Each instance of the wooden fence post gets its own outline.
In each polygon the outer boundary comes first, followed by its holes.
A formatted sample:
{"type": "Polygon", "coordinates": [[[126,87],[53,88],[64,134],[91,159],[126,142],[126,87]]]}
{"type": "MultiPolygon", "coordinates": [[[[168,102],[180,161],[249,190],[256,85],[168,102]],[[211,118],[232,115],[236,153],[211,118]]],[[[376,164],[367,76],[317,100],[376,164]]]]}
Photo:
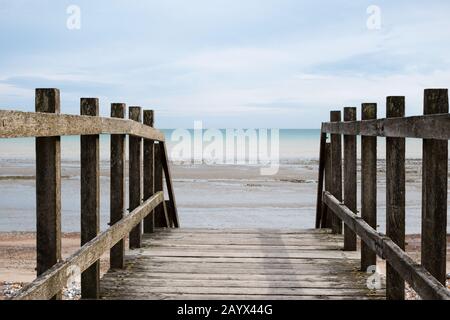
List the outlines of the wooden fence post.
{"type": "MultiPolygon", "coordinates": [[[[129,136],[129,212],[140,206],[142,197],[141,191],[142,177],[141,163],[142,161],[142,138],[139,137],[129,136]]],[[[130,249],[141,248],[142,228],[142,223],[140,223],[130,232],[129,241],[130,249]]],[[[129,107],[129,119],[139,122],[142,122],[142,116],[141,107],[129,107]]]]}
{"type": "MultiPolygon", "coordinates": [[[[143,191],[144,201],[154,195],[154,141],[146,139],[144,139],[144,176],[143,191]]],[[[154,211],[144,219],[144,233],[150,233],[154,232],[154,211]]],[[[144,110],[144,124],[153,127],[154,125],[154,110],[144,110]]]]}
{"type": "MultiPolygon", "coordinates": [[[[423,167],[422,172],[423,176],[422,189],[422,227],[421,250],[421,263],[438,281],[445,285],[446,275],[446,267],[447,205],[448,171],[448,140],[443,140],[423,139],[423,167]]],[[[424,115],[444,113],[449,113],[448,96],[448,89],[426,89],[424,96],[424,115]]]]}
{"type": "MultiPolygon", "coordinates": [[[[112,226],[123,218],[125,207],[125,169],[126,159],[125,150],[126,136],[122,134],[113,134],[110,139],[110,204],[110,225],[112,226]]],[[[124,240],[121,240],[110,249],[110,267],[113,269],[122,269],[124,266],[124,259],[125,247],[124,240]]],[[[126,109],[126,105],[121,103],[111,104],[111,117],[116,118],[125,118],[126,109]]]]}
{"type": "MultiPolygon", "coordinates": [[[[35,139],[36,149],[36,220],[37,226],[36,230],[37,264],[37,275],[39,276],[61,260],[61,156],[60,137],[40,137],[35,139]]],[[[35,98],[35,112],[56,113],[60,113],[60,93],[58,89],[36,89],[35,98]]],[[[62,298],[60,293],[53,298],[58,299],[62,298]]]]}
{"type": "MultiPolygon", "coordinates": [[[[81,246],[82,246],[97,236],[99,229],[100,191],[99,177],[100,173],[99,152],[99,135],[82,135],[80,139],[81,141],[81,231],[81,246]]],[[[81,274],[81,297],[84,299],[99,299],[100,261],[97,261],[81,274]]],[[[80,114],[88,116],[99,116],[99,102],[97,98],[81,98],[80,114]]]]}
{"type": "MultiPolygon", "coordinates": [[[[342,201],[342,135],[338,134],[331,134],[331,171],[332,183],[331,194],[336,197],[339,201],[342,201]]],[[[342,234],[342,221],[337,215],[333,214],[332,217],[332,232],[338,234],[342,234]]],[[[331,111],[330,116],[330,122],[341,122],[341,111],[331,111]]]]}
{"type": "MultiPolygon", "coordinates": [[[[405,249],[405,138],[398,138],[386,137],[386,235],[403,250],[405,249]]],[[[405,294],[405,283],[403,279],[387,261],[386,268],[386,291],[387,299],[392,300],[404,300],[405,294]]],[[[387,103],[386,118],[405,117],[405,97],[387,97],[387,103]]]]}
{"type": "MultiPolygon", "coordinates": [[[[324,156],[325,158],[325,190],[330,191],[331,189],[332,184],[331,167],[331,146],[330,142],[327,142],[325,146],[324,156]]],[[[327,208],[326,204],[322,203],[322,228],[331,228],[332,226],[332,217],[333,213],[327,208]]]]}
{"type": "Polygon", "coordinates": [[[324,180],[325,162],[325,150],[326,140],[327,134],[321,132],[320,139],[320,147],[318,181],[318,186],[316,204],[316,218],[315,227],[316,229],[320,228],[321,224],[321,216],[323,211],[322,208],[323,207],[322,196],[324,180]]]}
{"type": "MultiPolygon", "coordinates": [[[[163,175],[162,154],[163,150],[160,142],[154,145],[155,153],[154,170],[154,184],[155,192],[163,191],[163,175]]],[[[154,211],[155,218],[155,227],[159,228],[164,227],[168,227],[166,222],[164,205],[160,203],[154,211]]]]}
{"type": "MultiPolygon", "coordinates": [[[[377,209],[376,205],[377,191],[377,137],[362,136],[361,139],[361,201],[361,216],[372,228],[377,229],[377,219],[376,215],[377,209]]],[[[376,253],[374,252],[362,242],[361,245],[361,270],[366,271],[369,266],[376,265],[376,253]]],[[[377,118],[377,105],[373,103],[362,104],[362,120],[369,120],[377,118]]]]}
{"type": "MultiPolygon", "coordinates": [[[[347,207],[356,214],[357,212],[357,155],[356,136],[348,135],[344,135],[344,202],[347,207]]],[[[344,225],[344,251],[356,251],[357,247],[356,234],[346,225],[344,225]]],[[[344,108],[344,121],[356,121],[356,108],[346,107],[348,108],[344,108]]]]}

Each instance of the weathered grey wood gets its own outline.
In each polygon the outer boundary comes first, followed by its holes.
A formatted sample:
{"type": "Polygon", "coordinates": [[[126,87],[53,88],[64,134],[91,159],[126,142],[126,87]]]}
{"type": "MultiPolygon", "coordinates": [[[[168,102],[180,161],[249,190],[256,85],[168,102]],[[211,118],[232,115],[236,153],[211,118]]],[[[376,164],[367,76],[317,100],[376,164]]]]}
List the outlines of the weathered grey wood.
{"type": "MultiPolygon", "coordinates": [[[[331,160],[331,143],[327,142],[325,146],[325,190],[331,191],[332,187],[332,183],[331,160]]],[[[332,224],[332,219],[333,213],[328,211],[326,205],[322,204],[322,228],[330,228],[331,230],[332,224]]]]}
{"type": "MultiPolygon", "coordinates": [[[[448,174],[448,141],[442,141],[423,139],[423,167],[422,172],[423,176],[422,185],[422,220],[421,257],[422,265],[439,281],[444,285],[446,278],[446,242],[447,212],[448,174]]],[[[430,89],[425,91],[424,98],[424,115],[449,113],[448,98],[448,89],[430,89]]],[[[442,127],[436,127],[437,130],[446,130],[442,127]]]]}
{"type": "MultiPolygon", "coordinates": [[[[163,231],[157,229],[155,233],[146,235],[141,249],[130,252],[126,260],[126,269],[108,272],[101,281],[103,299],[115,299],[119,297],[127,299],[158,298],[176,299],[177,296],[202,296],[202,299],[212,299],[220,295],[250,299],[254,296],[260,297],[269,296],[279,298],[308,296],[312,298],[331,299],[351,296],[353,299],[384,298],[384,289],[374,291],[367,289],[366,281],[369,274],[356,272],[359,266],[358,253],[326,249],[330,242],[327,238],[330,234],[326,232],[309,231],[311,236],[318,237],[317,248],[324,244],[324,249],[312,250],[296,249],[284,246],[281,240],[277,245],[257,244],[260,235],[265,234],[260,230],[235,230],[211,230],[199,229],[203,233],[197,233],[197,229],[167,229],[163,231]],[[254,241],[255,245],[245,244],[231,247],[227,244],[213,245],[207,239],[223,239],[232,234],[254,241]],[[189,232],[192,236],[185,242],[165,242],[164,238],[169,239],[170,235],[186,236],[189,232]],[[320,241],[321,237],[327,241],[320,241]]],[[[296,238],[296,247],[302,248],[303,238],[296,238]]],[[[281,237],[281,230],[275,230],[271,235],[281,237]]],[[[343,240],[343,236],[333,235],[340,244],[343,240]]],[[[307,235],[305,229],[300,235],[307,235]]]]}
{"type": "MultiPolygon", "coordinates": [[[[50,137],[36,138],[36,220],[37,226],[36,230],[37,270],[38,277],[61,260],[61,157],[60,136],[50,137]]],[[[58,89],[36,89],[35,104],[35,108],[37,112],[48,113],[60,113],[60,93],[58,89]]],[[[55,298],[60,299],[61,295],[59,291],[54,291],[55,298]]]]}
{"type": "MultiPolygon", "coordinates": [[[[154,184],[155,192],[163,191],[163,175],[162,154],[163,150],[161,144],[156,143],[154,147],[155,154],[154,171],[154,184]]],[[[161,205],[156,208],[154,214],[155,218],[155,227],[168,227],[165,216],[164,206],[161,205]]]]}
{"type": "MultiPolygon", "coordinates": [[[[144,139],[144,155],[143,159],[144,163],[143,168],[143,193],[144,199],[150,198],[154,193],[154,141],[152,140],[144,139]]],[[[144,233],[152,233],[154,230],[154,212],[144,219],[144,233]]],[[[154,125],[154,110],[144,110],[144,124],[153,127],[154,125]]]]}
{"type": "Polygon", "coordinates": [[[418,264],[411,258],[396,244],[388,237],[378,233],[361,218],[357,216],[343,204],[328,192],[324,192],[323,199],[328,206],[335,214],[339,215],[365,243],[371,249],[381,257],[387,260],[389,263],[405,281],[409,283],[414,290],[424,299],[443,300],[450,300],[450,291],[434,277],[422,266],[418,264]]]}
{"type": "MultiPolygon", "coordinates": [[[[344,202],[348,208],[356,214],[357,212],[357,153],[356,136],[344,135],[344,202]]],[[[344,250],[349,251],[357,251],[357,242],[356,235],[348,226],[344,224],[344,250]]],[[[356,117],[357,109],[352,107],[344,108],[344,121],[356,121],[356,117]]]]}
{"type": "Polygon", "coordinates": [[[321,132],[320,139],[319,163],[318,182],[318,186],[316,202],[316,216],[315,227],[320,228],[322,224],[322,215],[323,211],[322,206],[322,196],[324,184],[324,177],[326,157],[326,146],[327,134],[321,132]]]}
{"type": "Polygon", "coordinates": [[[126,134],[145,138],[158,141],[164,141],[164,134],[158,130],[130,120],[112,118],[90,117],[86,116],[38,113],[0,110],[0,138],[36,137],[76,135],[118,134],[126,134]]]}
{"type": "Polygon", "coordinates": [[[158,204],[165,200],[162,192],[158,192],[151,198],[146,201],[140,206],[127,215],[121,220],[99,235],[81,248],[67,259],[55,265],[22,289],[18,294],[13,297],[13,300],[27,300],[48,299],[52,297],[66,285],[68,279],[73,276],[73,271],[78,270],[82,272],[98,260],[104,252],[108,250],[119,241],[122,239],[155,208],[158,204]]]}
{"type": "MultiPolygon", "coordinates": [[[[331,134],[331,175],[332,183],[330,191],[336,198],[342,201],[342,136],[339,134],[331,134]]],[[[342,221],[336,215],[332,215],[332,230],[334,233],[341,234],[342,232],[342,221]]],[[[341,111],[331,111],[330,116],[331,122],[341,122],[341,111]]]]}
{"type": "MultiPolygon", "coordinates": [[[[142,197],[142,138],[130,136],[129,139],[129,210],[131,211],[140,206],[142,197]]],[[[129,245],[130,249],[141,248],[142,227],[142,223],[138,223],[129,234],[129,245]]],[[[138,123],[142,121],[142,111],[141,107],[129,107],[129,119],[138,122],[138,123]]]]}
{"type": "Polygon", "coordinates": [[[339,134],[356,135],[373,136],[388,137],[419,138],[445,140],[450,140],[450,115],[446,114],[434,114],[436,115],[416,116],[393,119],[385,119],[360,121],[345,123],[323,123],[322,128],[323,132],[339,134]]]}
{"type": "Polygon", "coordinates": [[[173,189],[171,173],[170,168],[168,155],[166,146],[165,142],[159,142],[161,149],[160,155],[162,156],[161,161],[164,173],[167,190],[168,195],[169,199],[166,203],[166,206],[168,210],[169,216],[170,226],[175,228],[179,228],[179,222],[174,190],[173,189]],[[168,206],[167,204],[168,201],[168,206]]]}
{"type": "MultiPolygon", "coordinates": [[[[81,247],[96,237],[100,228],[100,171],[99,148],[99,135],[90,135],[88,136],[81,136],[81,158],[80,162],[81,166],[81,239],[81,247]]],[[[81,295],[82,299],[99,299],[100,261],[98,260],[81,274],[81,295]]],[[[99,102],[97,98],[82,98],[81,101],[80,111],[81,115],[92,116],[99,116],[99,102]]]]}
{"type": "MultiPolygon", "coordinates": [[[[386,235],[403,250],[405,250],[405,138],[396,138],[388,137],[386,140],[386,235]]],[[[388,262],[386,266],[387,299],[392,300],[404,300],[405,296],[405,284],[403,279],[388,262]]],[[[386,118],[403,117],[405,114],[405,97],[387,97],[386,118]]]]}
{"type": "MultiPolygon", "coordinates": [[[[361,141],[361,216],[368,224],[371,228],[376,229],[377,223],[377,219],[376,215],[377,209],[377,203],[376,199],[377,191],[377,138],[370,136],[362,136],[361,141]]],[[[366,271],[368,267],[376,265],[376,254],[363,242],[361,245],[361,270],[366,271]]],[[[362,105],[362,120],[367,120],[376,119],[377,115],[377,105],[374,103],[366,103],[362,105]]]]}
{"type": "MultiPolygon", "coordinates": [[[[110,144],[110,225],[113,225],[123,218],[125,210],[125,163],[126,161],[125,148],[126,135],[111,135],[110,144]]],[[[124,238],[110,249],[110,267],[114,269],[118,268],[121,269],[124,265],[125,243],[124,238]]],[[[122,103],[111,104],[111,117],[116,118],[125,118],[126,109],[126,105],[122,103]]]]}

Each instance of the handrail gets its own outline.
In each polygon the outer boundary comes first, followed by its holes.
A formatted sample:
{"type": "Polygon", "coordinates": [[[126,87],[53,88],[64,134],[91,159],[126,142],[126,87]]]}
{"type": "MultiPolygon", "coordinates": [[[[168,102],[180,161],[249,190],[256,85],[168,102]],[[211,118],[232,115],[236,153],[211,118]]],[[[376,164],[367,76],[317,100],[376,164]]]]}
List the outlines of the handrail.
{"type": "Polygon", "coordinates": [[[164,134],[158,130],[135,121],[116,118],[108,118],[87,116],[36,112],[27,112],[0,110],[0,138],[44,137],[60,136],[81,135],[116,134],[126,134],[156,141],[164,141],[164,134]]]}
{"type": "Polygon", "coordinates": [[[141,248],[142,243],[142,231],[152,234],[154,227],[179,227],[178,216],[163,133],[153,127],[154,117],[154,110],[143,110],[144,118],[142,124],[142,107],[128,107],[129,120],[125,120],[127,106],[123,103],[111,103],[111,118],[99,117],[100,102],[98,98],[80,98],[80,116],[61,114],[60,93],[58,89],[36,89],[35,104],[35,112],[25,112],[0,110],[0,138],[12,138],[35,137],[36,171],[36,226],[37,279],[20,291],[13,299],[40,299],[61,298],[61,291],[74,270],[81,273],[81,299],[98,299],[100,295],[99,285],[100,279],[100,256],[110,248],[110,268],[119,269],[124,268],[125,240],[129,233],[129,249],[141,248]],[[61,262],[61,136],[76,135],[80,136],[80,160],[81,227],[80,231],[82,248],[66,260],[61,262]],[[100,234],[100,145],[99,138],[100,134],[110,134],[110,228],[100,234]],[[128,162],[129,189],[128,194],[128,216],[125,209],[126,139],[129,135],[128,162]],[[164,201],[163,175],[165,178],[169,199],[164,201]]]}
{"type": "Polygon", "coordinates": [[[387,137],[418,138],[425,139],[450,140],[450,114],[445,114],[440,114],[393,118],[389,118],[373,120],[367,120],[344,122],[326,122],[322,123],[322,128],[321,132],[333,134],[356,135],[387,137]]]}
{"type": "Polygon", "coordinates": [[[450,300],[450,291],[434,277],[423,267],[415,262],[397,245],[388,237],[376,231],[371,227],[360,217],[355,214],[348,208],[328,192],[326,190],[323,194],[323,201],[327,206],[331,210],[343,220],[345,224],[351,228],[380,258],[387,259],[389,263],[411,286],[423,299],[446,300],[450,300]]]}
{"type": "Polygon", "coordinates": [[[163,192],[158,192],[153,196],[118,222],[113,225],[90,241],[83,246],[66,260],[55,265],[50,269],[38,277],[32,282],[23,288],[18,294],[13,297],[13,300],[26,300],[37,299],[42,300],[51,298],[66,285],[68,279],[72,278],[75,269],[77,273],[85,271],[101,257],[103,253],[107,251],[123,238],[138,224],[160,204],[164,201],[164,197],[163,192]]]}
{"type": "Polygon", "coordinates": [[[448,167],[448,140],[450,140],[450,119],[447,89],[427,89],[424,93],[424,116],[405,117],[405,97],[401,96],[386,97],[386,119],[377,119],[377,103],[362,103],[362,121],[356,121],[356,108],[344,108],[344,121],[341,121],[341,111],[331,111],[330,117],[331,121],[322,123],[320,141],[319,180],[317,192],[316,228],[331,228],[334,233],[342,234],[342,221],[344,226],[344,251],[356,251],[356,236],[361,237],[361,271],[377,264],[377,255],[386,260],[386,295],[389,300],[405,299],[405,280],[424,299],[450,299],[450,291],[445,287],[446,277],[448,167]],[[422,205],[421,264],[418,264],[405,253],[406,227],[406,208],[405,204],[406,184],[406,138],[418,138],[423,140],[422,175],[422,205]],[[386,235],[377,233],[377,137],[386,137],[386,162],[386,235]],[[357,208],[357,135],[361,135],[361,210],[357,208]],[[332,142],[327,142],[330,133],[332,142]],[[345,143],[342,149],[342,135],[345,143]],[[362,216],[357,216],[358,210],[362,216]]]}

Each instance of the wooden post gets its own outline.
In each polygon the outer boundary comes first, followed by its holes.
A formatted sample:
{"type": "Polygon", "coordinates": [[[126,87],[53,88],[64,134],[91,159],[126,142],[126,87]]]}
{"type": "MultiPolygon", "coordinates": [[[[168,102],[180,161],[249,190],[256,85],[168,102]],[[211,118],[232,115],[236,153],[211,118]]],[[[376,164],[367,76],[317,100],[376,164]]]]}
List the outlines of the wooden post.
{"type": "MultiPolygon", "coordinates": [[[[81,247],[97,236],[99,229],[100,191],[100,185],[99,140],[99,135],[82,136],[81,137],[81,233],[81,247]]],[[[82,299],[99,299],[100,261],[97,261],[81,274],[81,295],[82,299]]],[[[80,114],[88,116],[99,116],[99,102],[97,98],[81,98],[80,114]]]]}
{"type": "MultiPolygon", "coordinates": [[[[372,228],[377,229],[377,224],[376,213],[377,181],[376,177],[377,173],[377,137],[361,136],[361,181],[362,185],[361,190],[361,216],[372,228]]],[[[361,245],[361,270],[366,272],[368,267],[376,265],[376,253],[374,252],[362,242],[361,245]]],[[[377,119],[377,105],[373,103],[362,104],[362,120],[377,119]]]]}
{"type": "MultiPolygon", "coordinates": [[[[330,191],[331,189],[332,184],[331,167],[331,145],[328,141],[325,146],[324,156],[325,158],[325,190],[330,191]]],[[[327,208],[326,204],[322,203],[322,228],[331,228],[332,226],[332,215],[333,213],[327,208]]]]}
{"type": "Polygon", "coordinates": [[[176,202],[175,195],[172,183],[171,172],[169,164],[168,152],[167,151],[166,144],[163,140],[161,143],[160,141],[161,155],[162,156],[161,160],[164,174],[169,200],[168,199],[169,204],[168,209],[170,213],[168,227],[179,228],[179,221],[176,202]]]}
{"type": "MultiPolygon", "coordinates": [[[[403,250],[405,249],[405,138],[398,138],[386,137],[386,235],[403,250]]],[[[404,300],[405,294],[405,283],[403,279],[387,261],[386,268],[386,291],[387,299],[392,300],[404,300]]],[[[386,118],[405,117],[405,97],[388,97],[386,114],[386,118]]]]}
{"type": "MultiPolygon", "coordinates": [[[[111,135],[110,146],[110,225],[112,226],[123,218],[125,207],[125,167],[126,159],[125,150],[126,136],[119,134],[117,135],[111,135]]],[[[122,269],[124,266],[124,259],[125,247],[124,240],[121,240],[110,249],[110,267],[113,269],[122,269]]],[[[121,103],[111,104],[111,117],[116,118],[125,118],[126,109],[126,105],[121,103]]]]}
{"type": "Polygon", "coordinates": [[[323,211],[322,208],[323,205],[322,200],[322,196],[324,180],[325,162],[325,150],[326,140],[327,134],[322,132],[321,131],[320,140],[319,165],[318,180],[318,186],[316,204],[316,217],[315,228],[320,228],[321,224],[321,216],[323,211]]]}
{"type": "MultiPolygon", "coordinates": [[[[37,268],[37,275],[39,276],[61,260],[61,160],[60,137],[40,137],[35,139],[36,153],[36,220],[37,226],[36,230],[37,268]]],[[[58,89],[36,89],[35,100],[35,112],[56,113],[60,113],[60,93],[58,89]]],[[[61,299],[61,294],[57,294],[54,298],[61,299]]]]}
{"type": "MultiPolygon", "coordinates": [[[[144,197],[144,201],[154,195],[154,141],[146,139],[144,139],[144,185],[143,189],[144,197]]],[[[144,219],[144,233],[150,233],[154,232],[154,211],[144,219]]],[[[153,127],[154,125],[154,110],[144,110],[144,124],[153,127]]]]}
{"type": "MultiPolygon", "coordinates": [[[[154,184],[155,192],[163,191],[163,175],[162,154],[163,150],[160,142],[154,145],[155,150],[154,173],[154,184]]],[[[155,218],[155,227],[159,228],[164,227],[168,227],[166,223],[164,207],[161,203],[154,211],[155,218]]]]}
{"type": "MultiPolygon", "coordinates": [[[[422,227],[421,250],[421,263],[440,283],[445,284],[446,276],[446,238],[447,216],[448,160],[448,140],[441,140],[423,139],[423,167],[422,172],[423,176],[422,189],[422,227]]],[[[425,90],[424,101],[424,115],[444,113],[449,113],[448,96],[448,89],[429,89],[425,90]]]]}
{"type": "MultiPolygon", "coordinates": [[[[142,145],[142,138],[131,136],[129,136],[129,212],[140,206],[142,197],[141,191],[142,177],[141,171],[142,145]]],[[[130,249],[141,248],[142,227],[142,223],[139,223],[130,233],[129,243],[130,249]]],[[[141,107],[129,107],[129,119],[139,122],[142,122],[141,115],[141,107]]]]}
{"type": "MultiPolygon", "coordinates": [[[[331,169],[332,183],[331,194],[336,197],[339,201],[342,201],[342,136],[339,134],[331,134],[331,169]]],[[[342,234],[342,221],[334,213],[332,216],[332,232],[338,234],[342,234]]],[[[341,122],[341,111],[331,111],[330,116],[330,122],[341,122]]]]}
{"type": "MultiPolygon", "coordinates": [[[[356,214],[357,212],[357,155],[356,136],[348,135],[344,135],[344,201],[347,207],[356,214]]],[[[346,225],[344,225],[344,251],[356,251],[357,247],[356,234],[346,225]]],[[[356,108],[344,108],[344,121],[356,121],[356,108]]]]}

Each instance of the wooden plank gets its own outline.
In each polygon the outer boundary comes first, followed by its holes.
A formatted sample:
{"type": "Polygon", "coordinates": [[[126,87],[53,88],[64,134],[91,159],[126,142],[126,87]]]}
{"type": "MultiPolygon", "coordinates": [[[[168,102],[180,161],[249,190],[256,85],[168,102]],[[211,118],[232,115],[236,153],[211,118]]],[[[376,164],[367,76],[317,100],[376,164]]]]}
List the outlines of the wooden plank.
{"type": "Polygon", "coordinates": [[[160,146],[162,149],[160,154],[162,157],[161,161],[164,173],[166,184],[167,189],[170,212],[169,216],[170,218],[171,226],[175,228],[179,228],[179,222],[174,190],[173,191],[172,179],[170,170],[169,161],[167,150],[165,142],[160,142],[160,146]]]}
{"type": "MultiPolygon", "coordinates": [[[[162,148],[161,144],[157,143],[154,147],[155,152],[154,175],[154,182],[155,192],[163,191],[163,176],[162,153],[162,148]]],[[[166,222],[164,208],[163,204],[156,208],[154,213],[155,217],[155,227],[159,228],[164,227],[169,227],[166,222]]]]}
{"type": "MultiPolygon", "coordinates": [[[[142,193],[142,138],[130,136],[129,139],[129,211],[133,210],[141,205],[142,193]]],[[[138,223],[131,231],[129,237],[129,245],[130,249],[141,248],[142,227],[142,223],[138,223]]],[[[142,111],[141,107],[129,107],[129,119],[140,123],[142,120],[142,111]]]]}
{"type": "MultiPolygon", "coordinates": [[[[144,139],[143,174],[143,192],[144,200],[149,198],[155,193],[154,186],[154,141],[152,140],[144,139]]],[[[144,229],[144,233],[153,233],[155,224],[154,219],[154,212],[147,216],[143,223],[144,229]]],[[[153,127],[154,125],[154,110],[144,110],[144,124],[153,127]]]]}
{"type": "Polygon", "coordinates": [[[131,277],[127,276],[120,279],[103,279],[103,286],[108,287],[108,286],[115,287],[113,286],[121,287],[122,285],[139,287],[141,288],[150,286],[154,288],[169,287],[178,289],[202,286],[204,288],[250,288],[260,288],[264,289],[271,288],[283,288],[287,289],[292,288],[328,288],[332,287],[334,289],[356,289],[367,290],[367,284],[363,281],[356,283],[353,281],[330,281],[326,282],[308,281],[299,281],[285,280],[286,281],[263,280],[201,280],[157,279],[149,279],[141,277],[131,277]]]}
{"type": "MultiPolygon", "coordinates": [[[[344,202],[348,208],[356,214],[357,212],[357,155],[356,136],[344,135],[344,202]]],[[[357,251],[357,243],[356,234],[346,225],[344,225],[344,250],[349,251],[357,251]]],[[[344,109],[344,121],[355,121],[357,112],[356,108],[348,107],[344,109]]]]}
{"type": "MultiPolygon", "coordinates": [[[[125,210],[125,165],[126,161],[125,150],[126,135],[111,135],[110,142],[111,143],[110,148],[110,225],[113,225],[123,218],[125,210]]],[[[125,245],[124,238],[110,249],[110,267],[114,269],[117,268],[123,268],[124,264],[125,245]]],[[[111,104],[111,117],[116,118],[125,118],[126,105],[121,103],[111,104]]]]}
{"type": "MultiPolygon", "coordinates": [[[[422,265],[439,281],[444,285],[446,280],[446,275],[447,213],[448,175],[448,141],[443,141],[423,139],[422,188],[422,220],[421,257],[422,265]]],[[[449,113],[448,96],[448,89],[430,89],[425,91],[424,98],[424,115],[449,113]]],[[[436,127],[435,130],[445,130],[445,128],[436,127]]]]}
{"type": "MultiPolygon", "coordinates": [[[[96,237],[100,228],[100,220],[99,216],[100,208],[100,170],[99,147],[99,135],[90,135],[88,136],[81,136],[81,162],[81,176],[80,180],[81,192],[81,247],[96,237]]],[[[82,299],[99,299],[100,263],[98,259],[85,271],[81,275],[81,295],[82,299]]],[[[99,102],[97,98],[81,98],[80,114],[88,116],[99,117],[99,102]]]]}
{"type": "Polygon", "coordinates": [[[153,140],[158,141],[164,141],[164,134],[158,130],[133,121],[123,119],[95,117],[73,115],[51,114],[42,111],[38,113],[0,110],[0,138],[40,137],[66,136],[77,135],[119,134],[126,134],[153,140]]]}
{"type": "MultiPolygon", "coordinates": [[[[54,137],[36,138],[36,221],[37,225],[36,230],[37,269],[37,275],[40,276],[54,265],[60,261],[61,257],[61,154],[60,137],[56,136],[54,137]]],[[[48,113],[60,113],[60,93],[58,89],[36,89],[35,106],[37,112],[48,113]]],[[[60,299],[61,295],[59,291],[55,291],[56,296],[54,298],[60,299]]]]}
{"type": "Polygon", "coordinates": [[[450,140],[450,114],[434,114],[436,115],[416,116],[392,119],[383,119],[351,122],[347,123],[323,123],[322,128],[323,132],[338,134],[373,136],[386,137],[417,138],[444,140],[450,140]]]}
{"type": "MultiPolygon", "coordinates": [[[[377,191],[377,138],[370,136],[362,136],[361,141],[361,216],[368,225],[376,230],[377,222],[376,214],[377,210],[377,203],[376,199],[377,191]]],[[[376,256],[375,252],[369,249],[364,241],[361,245],[361,270],[366,271],[371,266],[376,265],[376,256]]],[[[362,120],[376,119],[377,115],[377,105],[373,103],[362,104],[362,120]]]]}
{"type": "Polygon", "coordinates": [[[222,294],[218,295],[204,294],[150,294],[146,293],[140,294],[131,294],[125,295],[118,292],[108,292],[106,297],[104,298],[112,300],[186,300],[270,300],[324,300],[356,300],[354,299],[363,300],[380,300],[385,298],[381,296],[358,296],[356,299],[355,296],[330,296],[322,295],[315,296],[285,295],[281,296],[275,295],[228,295],[222,294]]]}
{"type": "MultiPolygon", "coordinates": [[[[255,235],[253,234],[266,235],[305,235],[320,236],[324,234],[329,235],[335,237],[341,237],[337,235],[332,235],[330,230],[324,229],[299,229],[291,228],[287,229],[265,228],[201,228],[186,228],[172,229],[158,228],[155,230],[155,234],[174,235],[184,234],[188,235],[195,236],[202,233],[211,234],[223,234],[225,235],[236,234],[255,235]]],[[[155,235],[151,235],[152,238],[155,235]]]]}
{"type": "MultiPolygon", "coordinates": [[[[331,134],[331,175],[332,183],[330,191],[336,198],[342,201],[342,136],[339,134],[331,134]]],[[[342,221],[336,215],[332,215],[332,229],[333,233],[340,234],[342,233],[342,221]]],[[[341,111],[331,111],[330,116],[330,120],[333,122],[341,122],[341,111]]]]}
{"type": "Polygon", "coordinates": [[[13,300],[25,300],[48,299],[52,297],[66,285],[68,279],[73,276],[72,272],[76,269],[83,272],[96,261],[100,258],[102,254],[126,236],[129,231],[134,227],[159,204],[164,200],[163,192],[158,192],[152,197],[121,220],[99,235],[81,248],[67,259],[55,265],[22,289],[17,295],[13,297],[13,300]]]}
{"type": "Polygon", "coordinates": [[[423,299],[446,300],[450,300],[450,291],[428,272],[423,266],[419,265],[412,259],[396,244],[389,238],[378,233],[363,220],[341,203],[329,193],[325,192],[323,197],[324,201],[335,214],[339,215],[365,243],[369,247],[381,257],[387,260],[392,267],[399,273],[423,299]]]}
{"type": "Polygon", "coordinates": [[[353,289],[329,288],[260,288],[258,287],[254,288],[250,287],[232,288],[208,287],[165,287],[156,287],[142,285],[138,286],[122,284],[118,287],[113,286],[115,285],[102,284],[103,289],[109,291],[123,291],[127,293],[127,295],[134,293],[141,293],[152,294],[167,293],[178,294],[176,293],[218,295],[218,294],[241,295],[262,295],[266,294],[283,296],[284,295],[307,295],[314,296],[319,295],[334,296],[345,295],[343,296],[353,295],[357,296],[362,295],[362,296],[371,294],[375,295],[376,293],[366,289],[357,288],[353,289]]]}
{"type": "Polygon", "coordinates": [[[322,224],[321,220],[323,211],[322,208],[322,195],[324,184],[325,160],[326,162],[326,141],[327,137],[326,133],[321,133],[320,138],[319,160],[318,185],[317,195],[316,202],[316,217],[315,228],[320,228],[322,224]]]}
{"type": "MultiPolygon", "coordinates": [[[[405,138],[397,138],[388,137],[386,140],[386,235],[403,250],[405,250],[405,138]]],[[[405,284],[402,278],[388,262],[386,266],[387,296],[387,300],[404,300],[405,296],[405,284]]],[[[387,106],[386,115],[388,118],[397,117],[403,117],[405,114],[405,97],[387,97],[387,106]]]]}
{"type": "MultiPolygon", "coordinates": [[[[325,190],[330,191],[332,188],[332,182],[331,161],[331,143],[326,143],[325,150],[325,190]]],[[[331,228],[332,226],[332,212],[329,212],[327,208],[323,203],[322,206],[322,210],[323,212],[322,217],[322,221],[323,223],[322,228],[331,228]]]]}

